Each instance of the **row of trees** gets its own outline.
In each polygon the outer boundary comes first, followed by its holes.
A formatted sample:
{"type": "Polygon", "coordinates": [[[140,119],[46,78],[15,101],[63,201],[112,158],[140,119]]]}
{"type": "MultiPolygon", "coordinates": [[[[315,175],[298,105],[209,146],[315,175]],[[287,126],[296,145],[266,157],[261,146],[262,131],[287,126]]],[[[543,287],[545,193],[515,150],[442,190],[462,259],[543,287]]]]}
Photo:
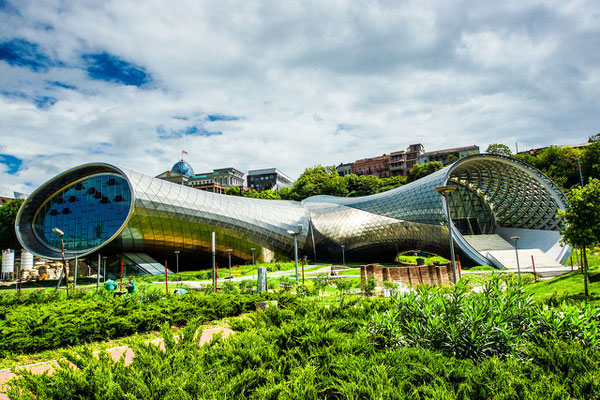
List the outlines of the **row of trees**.
{"type": "Polygon", "coordinates": [[[535,155],[527,153],[522,153],[514,155],[510,151],[509,147],[503,144],[490,144],[485,152],[510,156],[521,161],[525,162],[538,169],[547,175],[557,184],[563,189],[570,189],[577,185],[584,183],[590,178],[600,178],[600,134],[590,137],[588,146],[581,148],[576,148],[568,146],[552,146],[539,150],[535,155]],[[579,164],[581,167],[581,177],[579,171],[579,164]]]}
{"type": "Polygon", "coordinates": [[[238,187],[231,187],[226,191],[227,195],[232,195],[266,199],[302,200],[311,196],[320,195],[328,195],[342,197],[353,197],[369,195],[389,190],[413,181],[443,168],[442,162],[432,162],[414,166],[408,176],[398,176],[386,178],[381,178],[371,175],[356,176],[354,173],[341,177],[334,166],[324,166],[318,165],[306,169],[292,187],[283,188],[278,191],[270,190],[259,192],[252,190],[245,192],[238,187]]]}

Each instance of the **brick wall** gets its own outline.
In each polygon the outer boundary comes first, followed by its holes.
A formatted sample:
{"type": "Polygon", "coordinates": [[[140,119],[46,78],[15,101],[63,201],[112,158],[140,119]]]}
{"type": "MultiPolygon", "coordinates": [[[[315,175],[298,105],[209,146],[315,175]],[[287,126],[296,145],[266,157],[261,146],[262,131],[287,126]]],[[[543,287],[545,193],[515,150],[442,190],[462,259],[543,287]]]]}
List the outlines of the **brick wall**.
{"type": "MultiPolygon", "coordinates": [[[[451,263],[439,266],[431,265],[403,267],[385,267],[375,264],[366,265],[361,267],[361,288],[364,292],[364,284],[368,279],[373,278],[377,281],[377,286],[381,287],[384,281],[399,281],[405,286],[414,286],[424,284],[439,286],[453,284],[452,270],[451,263]]],[[[460,264],[457,262],[457,276],[460,276],[460,264]]]]}

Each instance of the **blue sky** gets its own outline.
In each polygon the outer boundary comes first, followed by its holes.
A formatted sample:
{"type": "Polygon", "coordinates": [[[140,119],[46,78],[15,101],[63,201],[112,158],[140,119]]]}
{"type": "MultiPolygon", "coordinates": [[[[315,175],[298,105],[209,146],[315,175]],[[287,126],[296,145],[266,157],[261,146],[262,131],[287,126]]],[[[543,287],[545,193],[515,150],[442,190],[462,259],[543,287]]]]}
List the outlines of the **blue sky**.
{"type": "Polygon", "coordinates": [[[552,144],[575,144],[600,131],[600,4],[596,1],[402,1],[296,1],[284,2],[182,1],[174,4],[156,0],[143,2],[121,1],[0,0],[0,195],[16,191],[28,193],[60,171],[90,161],[106,161],[154,176],[170,167],[185,149],[195,172],[230,166],[243,170],[276,167],[295,177],[306,167],[319,163],[329,165],[400,150],[413,143],[423,143],[427,150],[476,144],[483,149],[495,141],[523,149],[552,144]]]}

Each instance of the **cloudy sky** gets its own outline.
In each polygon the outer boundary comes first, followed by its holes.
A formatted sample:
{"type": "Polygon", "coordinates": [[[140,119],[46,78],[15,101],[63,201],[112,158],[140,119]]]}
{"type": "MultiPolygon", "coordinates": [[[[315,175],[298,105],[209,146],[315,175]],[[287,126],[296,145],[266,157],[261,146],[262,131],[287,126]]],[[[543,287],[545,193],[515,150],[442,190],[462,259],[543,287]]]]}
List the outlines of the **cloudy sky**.
{"type": "Polygon", "coordinates": [[[522,149],[552,144],[584,143],[590,135],[600,132],[600,3],[596,1],[339,1],[151,1],[112,1],[0,0],[0,195],[30,191],[64,169],[91,161],[106,161],[154,176],[167,169],[180,158],[182,149],[189,153],[186,157],[197,173],[231,165],[241,170],[276,167],[296,178],[305,167],[317,164],[330,165],[404,149],[411,143],[424,143],[426,150],[477,144],[484,150],[489,143],[499,142],[522,149]]]}

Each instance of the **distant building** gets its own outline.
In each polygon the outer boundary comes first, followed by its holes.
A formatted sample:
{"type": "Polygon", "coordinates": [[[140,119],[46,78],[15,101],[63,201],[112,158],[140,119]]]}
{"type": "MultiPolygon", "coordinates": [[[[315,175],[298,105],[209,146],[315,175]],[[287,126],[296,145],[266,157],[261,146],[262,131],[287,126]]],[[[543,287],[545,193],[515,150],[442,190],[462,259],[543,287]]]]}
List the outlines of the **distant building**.
{"type": "Polygon", "coordinates": [[[288,176],[276,168],[270,168],[266,169],[250,170],[247,175],[247,185],[249,189],[260,191],[272,189],[273,190],[278,190],[284,187],[290,187],[294,181],[288,176]]]}
{"type": "Polygon", "coordinates": [[[338,174],[343,177],[352,173],[351,166],[352,168],[352,163],[342,163],[336,167],[338,174]]]}
{"type": "Polygon", "coordinates": [[[470,154],[480,154],[479,146],[473,145],[471,146],[461,147],[445,149],[422,153],[418,158],[418,163],[421,164],[428,162],[440,161],[442,164],[447,165],[457,160],[470,154]]]}
{"type": "Polygon", "coordinates": [[[12,200],[15,200],[12,198],[8,197],[0,196],[0,207],[4,205],[6,203],[12,200]]]}
{"type": "Polygon", "coordinates": [[[239,186],[245,189],[244,184],[244,174],[240,171],[232,167],[226,168],[215,169],[211,172],[195,174],[191,165],[182,159],[173,165],[171,169],[156,176],[156,178],[210,192],[223,194],[231,186],[239,186]]]}
{"type": "Polygon", "coordinates": [[[390,153],[389,158],[389,163],[391,176],[408,175],[409,172],[418,161],[419,156],[424,153],[424,145],[420,144],[413,144],[408,147],[406,151],[399,151],[390,153]]]}
{"type": "Polygon", "coordinates": [[[352,173],[359,176],[364,175],[374,175],[380,178],[385,178],[391,176],[390,167],[389,156],[385,154],[384,155],[370,158],[361,159],[356,161],[352,164],[351,169],[352,173]]]}

